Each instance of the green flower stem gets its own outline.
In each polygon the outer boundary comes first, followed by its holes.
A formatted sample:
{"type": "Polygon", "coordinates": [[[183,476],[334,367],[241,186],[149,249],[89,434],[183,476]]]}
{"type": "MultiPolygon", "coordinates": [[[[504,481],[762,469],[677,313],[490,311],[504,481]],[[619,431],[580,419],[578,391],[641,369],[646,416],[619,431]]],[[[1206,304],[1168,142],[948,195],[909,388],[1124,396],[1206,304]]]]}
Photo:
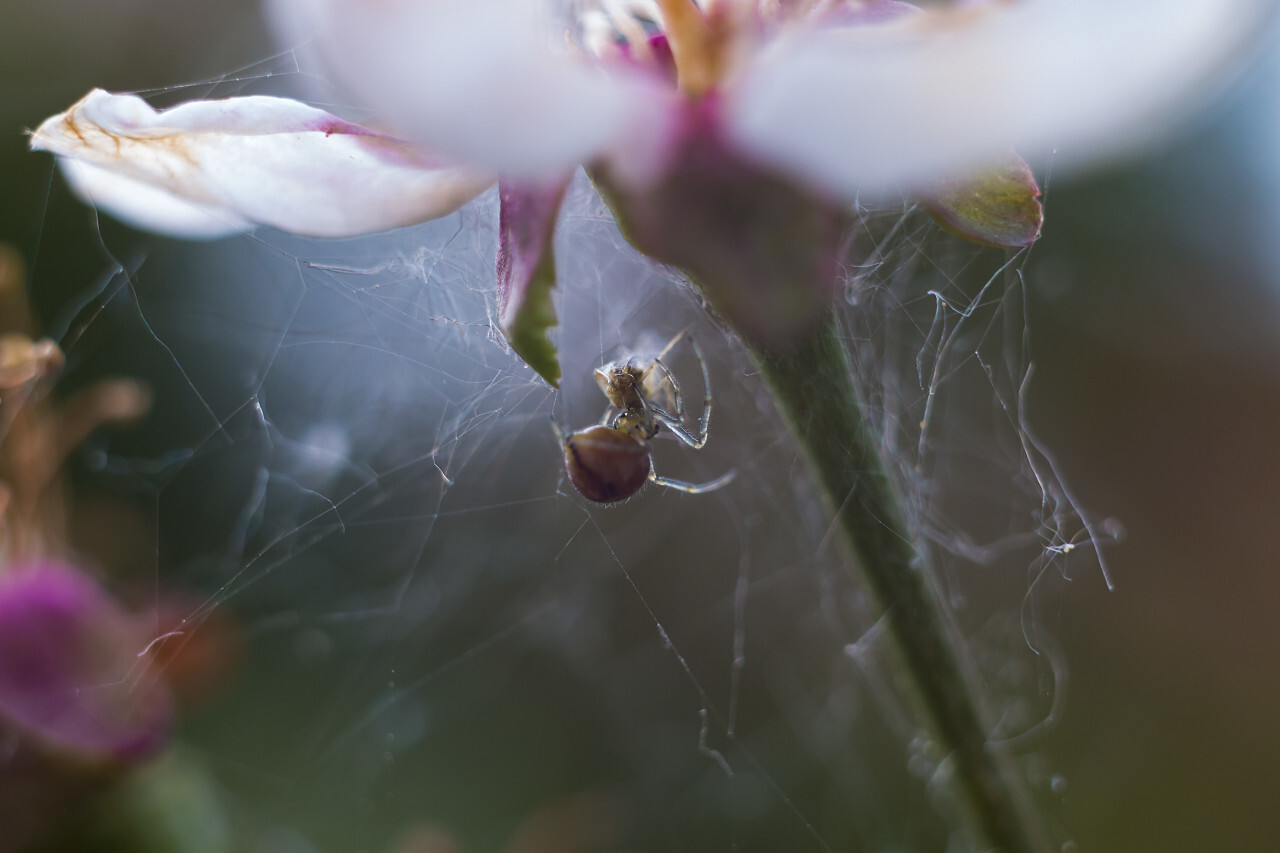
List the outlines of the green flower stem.
{"type": "Polygon", "coordinates": [[[1021,777],[1004,748],[990,741],[981,696],[981,680],[960,633],[936,588],[905,524],[901,497],[885,467],[877,437],[865,417],[858,388],[834,318],[829,318],[799,347],[780,352],[748,345],[836,521],[854,573],[872,590],[887,614],[889,629],[923,722],[949,754],[954,766],[953,780],[969,810],[973,830],[992,847],[1006,853],[1042,853],[1052,849],[1021,777]]]}

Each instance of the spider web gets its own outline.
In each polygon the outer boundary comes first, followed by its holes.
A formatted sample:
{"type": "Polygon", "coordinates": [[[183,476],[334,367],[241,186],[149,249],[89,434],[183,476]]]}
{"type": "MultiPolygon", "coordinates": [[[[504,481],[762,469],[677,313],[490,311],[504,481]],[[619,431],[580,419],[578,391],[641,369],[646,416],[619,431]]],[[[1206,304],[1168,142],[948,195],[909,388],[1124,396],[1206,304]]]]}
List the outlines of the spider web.
{"type": "MultiPolygon", "coordinates": [[[[876,609],[841,566],[829,518],[750,363],[672,273],[646,262],[624,243],[584,179],[577,182],[562,214],[557,240],[563,388],[554,393],[509,353],[494,326],[493,260],[497,214],[493,193],[436,223],[364,239],[310,242],[267,230],[207,245],[155,242],[102,222],[93,230],[104,273],[65,304],[54,328],[77,377],[123,369],[156,387],[156,410],[140,428],[99,438],[84,455],[93,483],[142,508],[153,530],[146,566],[156,590],[185,590],[181,635],[226,617],[242,647],[233,681],[186,720],[181,747],[213,778],[238,850],[856,850],[967,849],[948,789],[946,759],[911,720],[886,659],[876,609]],[[620,508],[589,507],[568,486],[549,418],[570,429],[597,421],[604,406],[591,370],[630,352],[653,354],[682,329],[698,339],[711,369],[715,410],[708,447],[695,453],[673,441],[657,443],[654,462],[662,475],[699,483],[736,470],[731,487],[697,497],[651,487],[620,508]]],[[[908,495],[911,523],[991,686],[997,737],[1015,744],[1036,793],[1052,802],[1054,777],[1035,748],[1062,712],[1067,670],[1053,642],[1050,616],[1073,572],[1106,570],[1101,546],[1119,531],[1081,511],[1028,415],[1035,370],[1025,307],[1030,258],[962,247],[909,205],[858,206],[840,315],[885,453],[908,495]]],[[[198,87],[158,92],[157,102],[273,91],[299,77],[290,55],[198,87]]],[[[668,361],[691,401],[701,397],[696,360],[679,346],[668,361]]]]}

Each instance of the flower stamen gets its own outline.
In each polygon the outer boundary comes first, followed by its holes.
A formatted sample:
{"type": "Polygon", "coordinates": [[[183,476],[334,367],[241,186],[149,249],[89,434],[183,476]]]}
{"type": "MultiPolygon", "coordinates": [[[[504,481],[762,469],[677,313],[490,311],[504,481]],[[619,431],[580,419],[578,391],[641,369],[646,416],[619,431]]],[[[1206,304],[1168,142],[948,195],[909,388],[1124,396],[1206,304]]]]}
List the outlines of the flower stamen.
{"type": "Polygon", "coordinates": [[[633,56],[646,60],[651,54],[649,42],[650,37],[641,18],[656,22],[659,17],[657,6],[652,0],[602,0],[601,6],[615,30],[626,42],[633,56]]]}
{"type": "Polygon", "coordinates": [[[675,62],[679,90],[691,97],[699,97],[712,89],[720,77],[719,52],[709,23],[700,7],[692,0],[656,0],[661,13],[663,30],[669,42],[675,62]]]}

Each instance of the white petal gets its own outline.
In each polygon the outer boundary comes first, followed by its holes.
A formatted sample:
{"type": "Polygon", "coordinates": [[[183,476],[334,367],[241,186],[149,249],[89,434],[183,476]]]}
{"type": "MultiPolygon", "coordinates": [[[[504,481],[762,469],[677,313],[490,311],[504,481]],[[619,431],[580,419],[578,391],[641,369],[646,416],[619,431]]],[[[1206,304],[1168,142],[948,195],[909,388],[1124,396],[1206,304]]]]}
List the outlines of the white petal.
{"type": "Polygon", "coordinates": [[[215,239],[252,229],[254,224],[225,208],[195,204],[164,190],[83,161],[62,157],[60,164],[65,178],[76,195],[86,202],[137,228],[186,239],[215,239]]]}
{"type": "Polygon", "coordinates": [[[1056,150],[1057,162],[1077,163],[1127,149],[1161,128],[1235,60],[1274,4],[1264,0],[1023,0],[954,14],[945,27],[932,15],[889,26],[817,31],[775,46],[739,83],[728,107],[729,121],[741,145],[811,179],[847,193],[898,183],[919,183],[991,160],[1012,147],[1037,160],[1056,150]]]}
{"type": "Polygon", "coordinates": [[[529,178],[556,177],[602,151],[619,148],[655,111],[654,100],[667,101],[660,85],[649,77],[614,68],[611,73],[566,45],[565,26],[555,27],[543,3],[524,0],[275,0],[273,12],[283,32],[310,35],[326,60],[331,74],[361,102],[401,133],[459,159],[514,176],[529,178]]]}
{"type": "Polygon", "coordinates": [[[31,147],[57,153],[68,168],[71,185],[87,199],[136,226],[179,236],[219,236],[259,224],[310,236],[337,237],[388,229],[446,215],[490,185],[493,179],[476,171],[434,163],[413,145],[378,134],[301,103],[282,98],[253,97],[191,102],[158,113],[139,97],[95,90],[66,112],[46,120],[32,135],[31,147]]]}

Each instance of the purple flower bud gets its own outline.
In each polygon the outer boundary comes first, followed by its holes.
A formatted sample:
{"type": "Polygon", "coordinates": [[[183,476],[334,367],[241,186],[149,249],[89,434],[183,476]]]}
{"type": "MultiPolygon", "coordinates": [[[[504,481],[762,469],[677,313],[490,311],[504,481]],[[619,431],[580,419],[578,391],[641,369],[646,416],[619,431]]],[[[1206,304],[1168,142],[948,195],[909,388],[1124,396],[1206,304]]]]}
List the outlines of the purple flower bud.
{"type": "Polygon", "coordinates": [[[145,654],[149,637],[93,580],[67,565],[49,561],[8,567],[0,582],[0,732],[43,748],[54,756],[89,765],[129,764],[156,753],[166,742],[172,726],[172,707],[167,690],[145,654]]]}
{"type": "Polygon", "coordinates": [[[68,817],[87,798],[119,778],[121,772],[164,748],[172,727],[173,710],[168,692],[147,655],[149,634],[93,580],[67,564],[45,560],[4,566],[0,579],[0,828],[0,850],[22,850],[54,830],[67,828],[68,817]]]}

